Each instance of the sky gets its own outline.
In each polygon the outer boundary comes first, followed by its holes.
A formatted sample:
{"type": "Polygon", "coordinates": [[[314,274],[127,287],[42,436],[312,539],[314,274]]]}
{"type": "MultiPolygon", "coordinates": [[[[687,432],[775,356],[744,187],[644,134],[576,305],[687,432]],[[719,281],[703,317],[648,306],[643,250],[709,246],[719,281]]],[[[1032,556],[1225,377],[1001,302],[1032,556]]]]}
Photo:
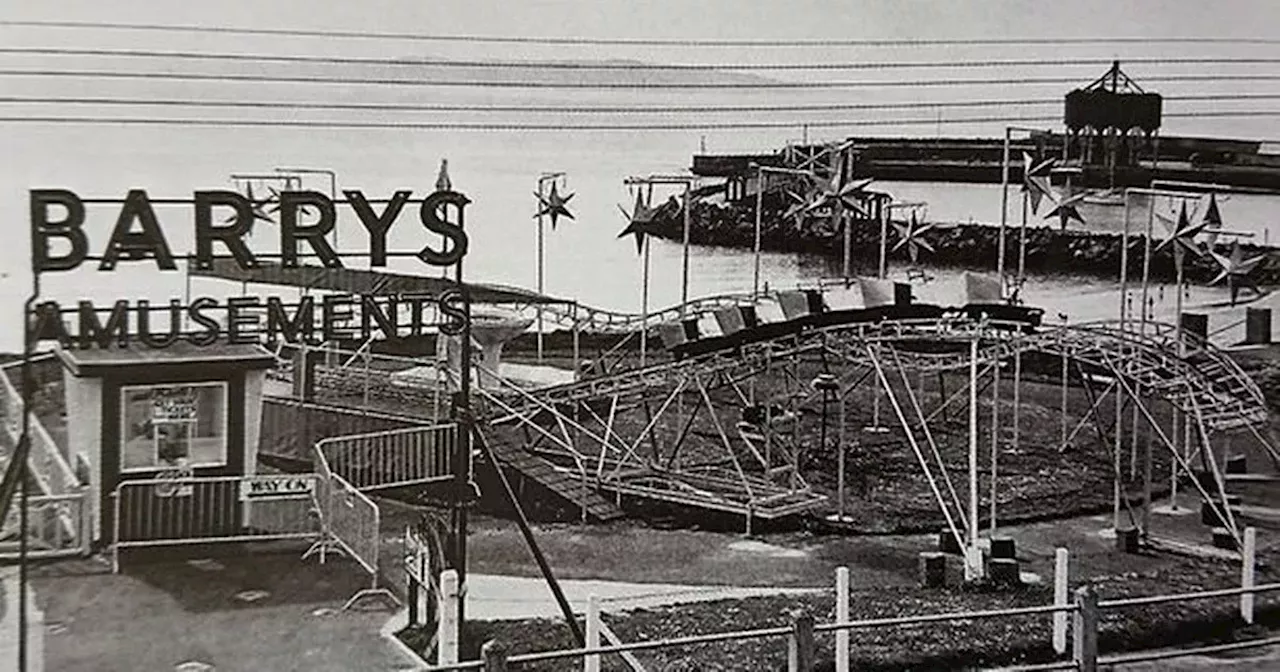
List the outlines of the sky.
{"type": "Polygon", "coordinates": [[[359,2],[300,0],[224,0],[214,3],[172,2],[164,0],[56,0],[7,3],[0,16],[12,20],[48,20],[186,23],[234,26],[261,26],[488,35],[766,39],[809,38],[930,38],[1088,36],[1163,36],[1273,37],[1273,27],[1280,24],[1280,4],[1266,0],[1221,0],[1213,3],[1182,0],[1075,0],[1071,2],[1046,2],[1039,0],[883,0],[760,2],[720,0],[576,0],[510,2],[505,0],[363,0],[359,2]]]}

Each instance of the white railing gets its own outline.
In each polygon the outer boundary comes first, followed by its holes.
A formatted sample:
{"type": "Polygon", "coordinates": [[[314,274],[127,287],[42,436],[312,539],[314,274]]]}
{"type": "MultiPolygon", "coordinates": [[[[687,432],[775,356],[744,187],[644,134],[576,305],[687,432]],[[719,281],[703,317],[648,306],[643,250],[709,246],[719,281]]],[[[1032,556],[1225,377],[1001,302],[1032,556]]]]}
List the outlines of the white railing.
{"type": "MultiPolygon", "coordinates": [[[[39,487],[46,494],[76,494],[82,485],[53,438],[35,414],[31,412],[29,416],[31,445],[28,464],[39,487]]],[[[11,445],[17,446],[21,436],[22,411],[24,407],[22,397],[10,378],[7,370],[16,366],[11,364],[0,370],[0,406],[4,414],[3,424],[11,445]]]]}
{"type": "MultiPolygon", "coordinates": [[[[27,503],[28,517],[26,558],[37,559],[78,556],[86,556],[90,553],[93,531],[90,513],[92,492],[88,487],[82,487],[79,492],[67,494],[29,496],[27,503]]],[[[2,534],[5,540],[0,542],[0,559],[8,560],[17,559],[22,552],[19,546],[20,542],[11,538],[20,533],[20,506],[10,508],[3,523],[2,534]]]]}
{"type": "MultiPolygon", "coordinates": [[[[1054,616],[1050,632],[1053,649],[1062,659],[1001,669],[1028,672],[1035,670],[1078,670],[1093,672],[1103,666],[1159,660],[1280,644],[1280,637],[1260,639],[1182,649],[1130,653],[1099,658],[1098,652],[1098,627],[1101,611],[1144,605],[1232,597],[1239,597],[1241,621],[1254,622],[1254,597],[1259,594],[1280,591],[1280,583],[1257,585],[1253,583],[1255,535],[1251,527],[1246,534],[1248,541],[1242,560],[1242,586],[1233,588],[1099,601],[1092,585],[1080,586],[1071,601],[1063,599],[1066,590],[1055,590],[1054,603],[1003,609],[923,614],[854,620],[849,620],[848,569],[838,568],[836,578],[836,621],[817,625],[810,614],[793,613],[790,625],[750,630],[692,635],[669,638],[602,645],[598,599],[591,598],[588,608],[588,646],[573,649],[509,655],[499,640],[485,643],[480,660],[447,663],[423,669],[435,671],[458,670],[507,671],[509,665],[539,661],[559,660],[569,669],[569,661],[577,659],[585,672],[599,671],[602,656],[711,643],[760,639],[783,639],[787,642],[789,672],[812,672],[815,668],[818,633],[835,633],[835,672],[847,672],[850,668],[849,633],[854,630],[889,629],[932,623],[945,624],[954,629],[981,620],[993,620],[1049,614],[1054,616]],[[1066,620],[1071,619],[1071,647],[1067,647],[1066,620]]],[[[1055,587],[1067,585],[1065,550],[1059,549],[1055,572],[1055,587]]],[[[626,664],[634,669],[640,662],[631,658],[626,664]]]]}

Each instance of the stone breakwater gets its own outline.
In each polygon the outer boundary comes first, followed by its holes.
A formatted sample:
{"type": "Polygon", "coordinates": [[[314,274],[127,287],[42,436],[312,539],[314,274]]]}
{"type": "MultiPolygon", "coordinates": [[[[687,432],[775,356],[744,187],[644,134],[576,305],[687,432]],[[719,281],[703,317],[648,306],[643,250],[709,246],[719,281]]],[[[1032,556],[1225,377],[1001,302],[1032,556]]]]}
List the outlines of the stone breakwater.
{"type": "MultiPolygon", "coordinates": [[[[1033,273],[1063,273],[1118,277],[1121,260],[1122,236],[1114,233],[1095,233],[1030,226],[1026,231],[1026,268],[1033,273]]],[[[934,248],[934,252],[920,251],[920,263],[929,266],[995,270],[1000,234],[997,226],[968,223],[938,223],[920,236],[934,248]]],[[[801,253],[837,258],[842,257],[843,239],[840,229],[827,218],[809,218],[802,227],[782,218],[784,207],[776,198],[765,197],[760,246],[766,251],[801,253]]],[[[695,202],[691,216],[690,243],[700,245],[747,249],[754,247],[755,205],[729,205],[695,202]]],[[[874,264],[878,260],[880,228],[879,221],[855,220],[851,232],[851,256],[858,262],[874,264]]],[[[1272,254],[1273,249],[1250,244],[1241,244],[1245,260],[1261,254],[1266,256],[1249,277],[1259,285],[1280,285],[1280,255],[1272,254]]],[[[653,229],[654,235],[677,242],[682,239],[683,221],[678,202],[670,201],[660,206],[653,229]]],[[[1222,268],[1210,255],[1187,258],[1185,275],[1188,282],[1205,283],[1216,277],[1222,268]]],[[[1170,282],[1177,278],[1171,245],[1152,256],[1150,271],[1152,280],[1170,282]]],[[[1141,277],[1143,246],[1142,236],[1130,236],[1129,269],[1133,278],[1141,277]]],[[[1020,229],[1012,224],[1006,231],[1006,263],[1010,269],[1017,263],[1020,229]]],[[[888,229],[889,263],[899,266],[906,257],[905,250],[891,251],[900,238],[892,225],[888,229]]],[[[1229,257],[1229,248],[1219,243],[1216,253],[1229,257]]]]}

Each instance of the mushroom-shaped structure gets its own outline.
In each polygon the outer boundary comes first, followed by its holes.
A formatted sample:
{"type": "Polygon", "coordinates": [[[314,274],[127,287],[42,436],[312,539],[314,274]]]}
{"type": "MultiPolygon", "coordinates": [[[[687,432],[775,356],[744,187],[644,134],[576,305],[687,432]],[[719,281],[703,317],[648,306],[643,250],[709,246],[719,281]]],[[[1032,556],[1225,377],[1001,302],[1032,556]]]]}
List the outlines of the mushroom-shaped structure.
{"type": "Polygon", "coordinates": [[[480,310],[473,310],[471,317],[471,331],[473,339],[481,348],[480,368],[477,380],[481,387],[489,389],[499,387],[500,383],[495,376],[500,375],[500,363],[503,346],[508,342],[529,328],[533,321],[532,317],[523,317],[513,312],[490,308],[480,310]]]}

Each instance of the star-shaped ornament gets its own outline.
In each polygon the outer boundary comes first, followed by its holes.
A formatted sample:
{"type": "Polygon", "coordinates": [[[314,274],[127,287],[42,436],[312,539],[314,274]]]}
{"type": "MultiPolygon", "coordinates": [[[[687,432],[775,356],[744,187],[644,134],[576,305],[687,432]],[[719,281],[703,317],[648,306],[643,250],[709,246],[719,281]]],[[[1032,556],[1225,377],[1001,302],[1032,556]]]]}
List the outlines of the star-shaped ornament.
{"type": "Polygon", "coordinates": [[[868,214],[857,197],[875,180],[868,178],[845,182],[837,172],[830,179],[820,180],[814,180],[816,187],[811,194],[811,200],[805,211],[811,212],[829,206],[840,204],[847,210],[853,211],[866,218],[868,214]]]}
{"type": "MultiPolygon", "coordinates": [[[[273,214],[279,212],[281,205],[281,192],[272,186],[268,186],[271,196],[263,202],[264,205],[268,203],[273,205],[266,213],[273,214]]],[[[300,207],[299,212],[304,215],[309,215],[313,212],[311,206],[304,204],[300,207]]]]}
{"type": "Polygon", "coordinates": [[[619,205],[619,209],[628,220],[628,225],[617,237],[622,238],[629,234],[634,235],[638,254],[643,252],[644,242],[644,237],[651,234],[654,228],[658,209],[651,207],[645,203],[641,193],[637,191],[635,204],[633,212],[629,213],[619,205]]]}
{"type": "Polygon", "coordinates": [[[1060,229],[1065,231],[1069,223],[1073,220],[1079,221],[1082,225],[1087,224],[1078,209],[1079,204],[1088,196],[1088,192],[1083,191],[1069,197],[1059,196],[1052,198],[1056,206],[1045,216],[1045,220],[1056,216],[1059,220],[1060,229]]]}
{"type": "Polygon", "coordinates": [[[562,216],[568,219],[575,219],[566,206],[567,202],[575,195],[571,193],[564,196],[559,195],[556,183],[552,182],[549,194],[544,195],[535,193],[539,200],[539,210],[533,217],[540,217],[546,215],[550,217],[551,225],[554,232],[559,218],[562,216]]]}
{"type": "Polygon", "coordinates": [[[1028,194],[1032,213],[1038,215],[1038,209],[1043,198],[1048,197],[1051,201],[1055,200],[1052,191],[1050,181],[1050,173],[1056,161],[1056,157],[1037,161],[1030,154],[1023,152],[1024,174],[1023,191],[1028,194]]]}
{"type": "MultiPolygon", "coordinates": [[[[263,206],[270,202],[269,200],[258,201],[254,196],[252,182],[246,182],[246,198],[250,203],[252,215],[248,232],[252,236],[254,223],[259,220],[272,224],[277,223],[267,213],[263,211],[263,206]]],[[[224,223],[230,223],[236,220],[237,215],[232,215],[224,220],[224,223]]]]}
{"type": "Polygon", "coordinates": [[[931,244],[923,239],[922,234],[934,228],[933,224],[920,225],[916,213],[912,212],[910,219],[907,223],[892,222],[900,239],[891,250],[895,252],[905,246],[912,264],[918,263],[919,250],[923,249],[930,253],[935,251],[931,244]]]}
{"type": "Polygon", "coordinates": [[[1243,251],[1238,242],[1234,242],[1229,257],[1210,251],[1210,254],[1220,267],[1220,272],[1209,284],[1214,285],[1226,280],[1230,289],[1232,305],[1236,302],[1240,286],[1247,287],[1257,295],[1262,293],[1249,276],[1266,257],[1265,253],[1245,260],[1243,251]]]}
{"type": "Polygon", "coordinates": [[[1205,241],[1207,246],[1211,249],[1216,244],[1219,233],[1223,227],[1223,221],[1221,216],[1216,198],[1216,194],[1210,193],[1209,200],[1202,222],[1203,228],[1205,232],[1205,241]]]}
{"type": "Polygon", "coordinates": [[[1161,219],[1169,233],[1169,237],[1159,243],[1154,250],[1158,253],[1167,246],[1172,246],[1176,265],[1180,269],[1186,254],[1189,253],[1195,256],[1201,256],[1202,252],[1199,244],[1195,239],[1205,228],[1204,223],[1192,224],[1184,201],[1181,205],[1179,214],[1176,222],[1163,217],[1161,219]]]}

